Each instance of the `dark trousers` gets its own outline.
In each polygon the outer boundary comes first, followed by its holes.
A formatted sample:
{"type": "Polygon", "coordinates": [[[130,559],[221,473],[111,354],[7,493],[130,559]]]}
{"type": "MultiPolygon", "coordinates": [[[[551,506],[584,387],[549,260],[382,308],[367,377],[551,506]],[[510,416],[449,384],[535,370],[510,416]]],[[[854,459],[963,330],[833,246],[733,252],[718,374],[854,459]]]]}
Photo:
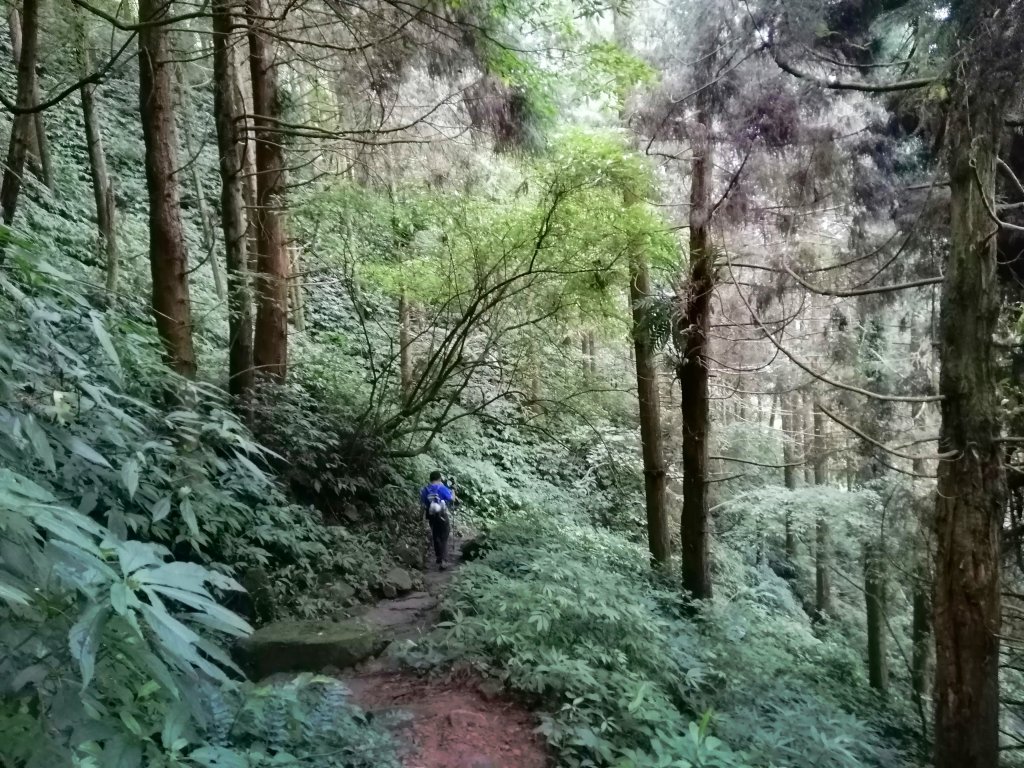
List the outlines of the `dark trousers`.
{"type": "Polygon", "coordinates": [[[450,530],[450,523],[446,513],[441,513],[432,515],[428,514],[427,519],[430,526],[432,542],[437,563],[440,564],[445,561],[450,530]]]}

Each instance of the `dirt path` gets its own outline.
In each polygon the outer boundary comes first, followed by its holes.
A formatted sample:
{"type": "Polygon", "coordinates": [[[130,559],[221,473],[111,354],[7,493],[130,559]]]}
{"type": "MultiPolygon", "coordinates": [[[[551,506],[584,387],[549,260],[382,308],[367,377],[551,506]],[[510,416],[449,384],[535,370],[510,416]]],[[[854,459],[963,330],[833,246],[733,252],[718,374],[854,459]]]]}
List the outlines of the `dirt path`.
{"type": "MultiPolygon", "coordinates": [[[[394,713],[404,715],[395,735],[407,746],[403,761],[404,768],[546,768],[550,762],[543,739],[534,732],[538,720],[530,712],[497,694],[494,686],[464,674],[449,674],[443,677],[426,677],[402,668],[386,654],[344,675],[342,679],[351,690],[354,701],[370,713],[394,713]]],[[[443,571],[432,570],[424,574],[425,591],[378,603],[364,617],[391,629],[396,640],[411,639],[430,630],[438,620],[440,601],[456,569],[443,571]]],[[[453,565],[461,559],[462,540],[455,540],[453,565]]]]}

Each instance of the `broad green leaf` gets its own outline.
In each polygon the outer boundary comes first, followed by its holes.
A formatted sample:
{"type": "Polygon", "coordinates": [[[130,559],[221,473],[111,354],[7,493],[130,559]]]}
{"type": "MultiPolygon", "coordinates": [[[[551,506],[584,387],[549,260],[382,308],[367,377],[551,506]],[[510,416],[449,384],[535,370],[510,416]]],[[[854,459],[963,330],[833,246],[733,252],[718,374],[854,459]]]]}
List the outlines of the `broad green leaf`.
{"type": "Polygon", "coordinates": [[[93,678],[95,667],[95,660],[101,634],[107,615],[106,606],[99,604],[92,604],[82,615],[69,632],[69,643],[72,656],[79,664],[82,680],[82,689],[87,688],[93,678]]]}
{"type": "Polygon", "coordinates": [[[75,547],[96,557],[100,557],[102,553],[93,538],[98,531],[98,526],[94,527],[84,523],[93,523],[88,518],[69,511],[56,508],[35,508],[33,518],[37,526],[44,529],[75,547]]]}
{"type": "Polygon", "coordinates": [[[99,453],[93,448],[77,437],[72,437],[68,442],[68,447],[71,452],[79,456],[93,464],[107,468],[112,468],[109,462],[99,453]]]}
{"type": "Polygon", "coordinates": [[[115,348],[109,335],[103,325],[102,317],[94,310],[91,314],[91,321],[93,330],[101,346],[111,360],[115,367],[120,369],[121,364],[115,348]]]}
{"type": "Polygon", "coordinates": [[[31,413],[21,416],[21,426],[29,440],[37,456],[50,472],[56,472],[56,466],[53,452],[46,434],[31,413]]]}
{"type": "Polygon", "coordinates": [[[153,585],[152,589],[164,596],[178,601],[199,611],[193,618],[209,627],[237,636],[246,636],[252,633],[252,627],[243,619],[209,598],[187,590],[170,587],[153,585]]]}
{"type": "Polygon", "coordinates": [[[51,503],[55,501],[52,494],[27,478],[3,467],[0,471],[0,505],[20,506],[21,498],[43,503],[51,503]],[[12,500],[11,495],[19,498],[12,500]]]}
{"type": "Polygon", "coordinates": [[[121,468],[121,479],[122,483],[128,492],[130,498],[134,498],[136,492],[138,488],[140,470],[138,461],[134,456],[125,461],[121,468]]]}
{"type": "Polygon", "coordinates": [[[161,734],[161,738],[164,748],[170,750],[173,744],[179,740],[182,736],[190,718],[190,714],[188,709],[183,702],[178,702],[171,706],[166,714],[161,734]]]}
{"type": "Polygon", "coordinates": [[[170,513],[172,505],[172,501],[170,497],[163,497],[154,504],[151,509],[153,523],[158,522],[166,518],[170,513]]]}
{"type": "Polygon", "coordinates": [[[115,612],[123,616],[128,612],[129,599],[134,597],[125,582],[117,581],[111,584],[110,596],[111,604],[115,612]]]}
{"type": "Polygon", "coordinates": [[[179,510],[189,530],[190,534],[194,537],[198,537],[200,533],[197,520],[190,499],[186,498],[179,503],[179,510]]]}
{"type": "Polygon", "coordinates": [[[127,576],[134,573],[144,567],[162,564],[162,550],[154,545],[136,541],[124,541],[118,545],[118,557],[122,572],[127,576]]]}
{"type": "Polygon", "coordinates": [[[157,567],[147,569],[135,575],[139,582],[144,584],[174,587],[205,595],[206,593],[205,584],[212,573],[199,564],[178,561],[161,564],[157,567]]]}
{"type": "Polygon", "coordinates": [[[0,600],[24,605],[28,605],[31,601],[30,595],[14,586],[0,581],[0,600]]]}

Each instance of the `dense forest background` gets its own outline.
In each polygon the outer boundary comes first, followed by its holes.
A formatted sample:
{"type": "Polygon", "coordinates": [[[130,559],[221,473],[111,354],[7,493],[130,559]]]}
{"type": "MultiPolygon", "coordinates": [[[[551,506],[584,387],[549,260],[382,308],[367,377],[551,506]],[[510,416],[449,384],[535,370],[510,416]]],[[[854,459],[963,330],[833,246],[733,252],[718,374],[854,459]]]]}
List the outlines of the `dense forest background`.
{"type": "Polygon", "coordinates": [[[458,479],[461,522],[477,536],[445,599],[447,622],[403,651],[405,664],[433,669],[468,660],[533,708],[559,766],[854,767],[988,768],[1024,765],[1024,339],[1024,103],[1024,4],[1015,0],[640,0],[630,3],[500,0],[5,0],[0,47],[0,138],[7,147],[0,196],[0,756],[3,766],[397,766],[393,740],[327,677],[277,684],[247,680],[231,649],[256,626],[301,619],[343,619],[389,591],[388,573],[422,570],[424,533],[415,493],[435,467],[458,479]]]}

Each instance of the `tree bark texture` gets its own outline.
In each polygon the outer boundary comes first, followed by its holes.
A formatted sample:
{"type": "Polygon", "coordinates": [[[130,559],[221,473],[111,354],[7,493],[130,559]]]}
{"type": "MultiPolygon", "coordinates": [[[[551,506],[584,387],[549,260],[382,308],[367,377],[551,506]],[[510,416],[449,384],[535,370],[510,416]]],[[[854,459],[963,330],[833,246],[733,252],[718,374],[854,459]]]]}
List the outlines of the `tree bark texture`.
{"type": "MultiPolygon", "coordinates": [[[[822,513],[816,521],[815,564],[815,577],[816,587],[815,608],[818,620],[826,618],[832,611],[831,576],[831,536],[827,520],[822,513]]],[[[814,432],[812,454],[812,462],[815,485],[827,485],[826,428],[825,415],[819,408],[815,407],[813,415],[814,432]]]]}
{"type": "MultiPolygon", "coordinates": [[[[10,134],[6,165],[0,185],[0,217],[5,225],[10,226],[14,219],[26,165],[29,148],[36,139],[33,116],[29,114],[18,114],[14,118],[10,134]]],[[[21,110],[33,107],[36,93],[36,65],[38,56],[39,0],[24,0],[21,16],[21,49],[18,61],[16,104],[21,110]]]]}
{"type": "Polygon", "coordinates": [[[813,401],[809,391],[798,395],[797,404],[799,412],[799,461],[805,462],[802,468],[804,483],[808,485],[814,484],[814,472],[812,463],[809,459],[813,443],[813,401]]]}
{"type": "MultiPolygon", "coordinates": [[[[96,86],[90,82],[81,86],[80,95],[88,158],[97,218],[98,242],[105,261],[105,288],[108,301],[115,301],[119,279],[119,257],[116,230],[116,206],[112,181],[109,175],[100,122],[95,98],[96,86]]],[[[88,46],[83,44],[82,69],[84,73],[91,72],[92,64],[88,46]]]]}
{"type": "Polygon", "coordinates": [[[885,694],[888,689],[887,633],[887,627],[885,614],[887,601],[885,565],[883,548],[879,543],[874,542],[864,546],[864,572],[869,683],[876,691],[885,694]]]}
{"type": "Polygon", "coordinates": [[[947,160],[950,183],[950,246],[946,263],[939,336],[941,412],[940,450],[955,457],[939,463],[935,526],[936,538],[934,628],[936,645],[935,710],[935,764],[937,768],[991,768],[999,763],[999,638],[1001,619],[999,542],[1005,487],[1002,452],[996,440],[999,430],[997,380],[992,343],[999,315],[995,229],[991,216],[995,194],[996,159],[1006,104],[1014,93],[1023,60],[1020,9],[1006,11],[1004,0],[957,0],[950,9],[959,34],[948,89],[950,95],[946,128],[947,160]]]}
{"type": "MultiPolygon", "coordinates": [[[[45,128],[45,119],[42,111],[32,115],[33,126],[28,136],[26,163],[30,170],[53,192],[53,174],[45,128]],[[40,146],[45,147],[41,151],[40,146]]],[[[13,3],[8,12],[8,20],[13,66],[18,69],[22,51],[22,25],[21,14],[17,5],[13,3]]],[[[33,92],[33,103],[38,103],[39,99],[38,79],[33,92]]],[[[35,13],[41,12],[37,5],[35,13]]]]}
{"type": "MultiPolygon", "coordinates": [[[[662,440],[659,383],[656,352],[650,333],[650,325],[644,303],[651,294],[648,262],[641,242],[632,242],[630,248],[630,299],[632,310],[632,334],[639,407],[640,430],[644,471],[648,543],[653,562],[658,566],[666,565],[671,559],[671,537],[668,525],[667,496],[667,471],[662,440]]],[[[625,201],[628,206],[637,202],[627,195],[625,201]]]]}
{"type": "Polygon", "coordinates": [[[194,149],[190,127],[193,117],[188,90],[188,83],[180,63],[177,69],[178,96],[181,106],[184,150],[189,162],[192,190],[199,216],[202,234],[202,244],[204,252],[203,260],[209,263],[213,280],[215,293],[218,299],[222,301],[226,299],[225,277],[215,253],[217,244],[216,229],[213,215],[209,208],[201,176],[199,163],[193,160],[196,156],[194,149]]]}
{"type": "MultiPolygon", "coordinates": [[[[713,255],[710,245],[711,190],[713,177],[711,95],[711,87],[704,87],[696,97],[697,118],[692,131],[691,144],[694,157],[691,168],[689,227],[689,277],[677,292],[677,305],[673,320],[673,333],[677,349],[681,352],[677,370],[681,389],[683,492],[683,507],[681,517],[681,568],[683,589],[696,599],[706,599],[712,596],[710,561],[710,529],[708,491],[709,374],[707,356],[710,325],[711,298],[714,288],[713,255]]],[[[702,80],[711,83],[715,56],[705,57],[702,80]]]]}
{"type": "Polygon", "coordinates": [[[295,331],[302,332],[306,330],[304,279],[302,263],[302,253],[300,248],[296,246],[290,249],[290,275],[289,284],[291,300],[291,309],[295,331]]]}
{"type": "MultiPolygon", "coordinates": [[[[52,158],[46,128],[45,112],[39,111],[31,116],[34,139],[34,152],[38,162],[37,175],[48,189],[52,195],[55,191],[55,180],[52,163],[52,158]]],[[[32,100],[33,104],[39,104],[41,100],[38,78],[34,78],[32,100]]]]}
{"type": "MultiPolygon", "coordinates": [[[[799,485],[797,467],[792,466],[795,462],[794,442],[796,438],[793,427],[794,421],[794,413],[792,409],[794,404],[794,393],[781,394],[781,421],[783,452],[783,471],[785,487],[790,490],[795,490],[799,485]]],[[[785,517],[785,553],[791,564],[795,562],[797,554],[797,541],[795,532],[792,525],[792,513],[787,509],[785,517]]]]}
{"type": "Polygon", "coordinates": [[[399,328],[400,384],[401,397],[403,405],[408,405],[413,394],[414,384],[413,364],[411,352],[411,315],[407,297],[403,290],[399,299],[399,328]]]}
{"type": "Polygon", "coordinates": [[[247,225],[243,190],[245,141],[240,122],[243,107],[238,98],[231,32],[238,9],[236,0],[216,0],[213,6],[213,22],[214,106],[219,155],[221,216],[225,247],[229,334],[229,392],[244,402],[251,389],[254,378],[252,301],[247,258],[247,225]]]}
{"type": "Polygon", "coordinates": [[[150,257],[152,280],[152,304],[158,331],[164,346],[167,363],[177,372],[188,377],[195,376],[196,364],[193,345],[188,274],[188,257],[181,216],[179,183],[176,174],[180,166],[174,110],[173,64],[166,27],[158,23],[169,14],[170,5],[162,0],[139,0],[139,20],[143,25],[139,31],[140,97],[140,114],[144,137],[147,190],[149,199],[150,257]]]}
{"type": "Polygon", "coordinates": [[[264,26],[267,13],[262,0],[246,0],[253,102],[253,122],[256,152],[256,207],[255,216],[257,247],[257,309],[254,346],[254,362],[258,372],[280,382],[286,378],[288,357],[288,282],[289,264],[283,218],[285,187],[285,172],[283,138],[278,128],[281,108],[277,84],[275,55],[271,38],[264,26]]]}

